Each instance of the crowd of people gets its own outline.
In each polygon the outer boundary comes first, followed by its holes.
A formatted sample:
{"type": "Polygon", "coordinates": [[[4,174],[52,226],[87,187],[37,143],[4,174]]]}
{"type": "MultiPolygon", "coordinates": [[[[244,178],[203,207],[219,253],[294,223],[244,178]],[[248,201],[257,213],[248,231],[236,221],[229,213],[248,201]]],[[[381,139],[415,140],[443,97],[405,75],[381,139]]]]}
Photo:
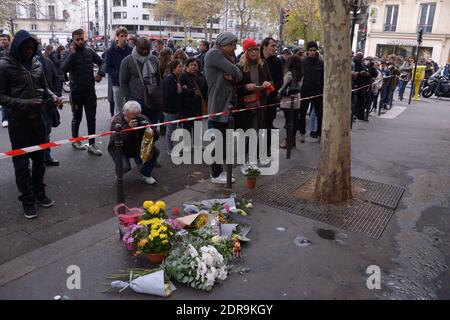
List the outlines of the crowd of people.
{"type": "MultiPolygon", "coordinates": [[[[320,142],[323,110],[324,62],[317,43],[313,41],[307,43],[304,51],[293,52],[284,48],[278,57],[276,39],[269,37],[259,43],[249,38],[242,41],[243,53],[236,58],[237,35],[229,32],[219,34],[214,43],[201,40],[196,56],[187,48],[176,48],[173,43],[165,43],[161,40],[151,41],[146,37],[130,36],[125,26],[115,30],[115,38],[111,46],[101,57],[86,43],[83,30],[74,30],[69,46],[46,47],[43,54],[39,40],[24,30],[17,33],[12,41],[8,35],[0,36],[1,55],[0,66],[0,97],[4,126],[8,126],[12,148],[17,149],[50,141],[50,133],[58,115],[53,111],[62,106],[62,86],[68,74],[70,81],[70,102],[72,113],[72,138],[78,137],[84,109],[89,134],[96,134],[97,99],[94,85],[107,75],[112,131],[119,125],[124,129],[178,119],[227,111],[234,108],[254,108],[250,111],[234,114],[234,129],[267,129],[267,146],[271,145],[270,129],[276,129],[274,124],[279,108],[285,114],[285,130],[293,126],[291,147],[296,145],[296,134],[300,133],[300,144],[306,141],[306,114],[310,111],[310,136],[320,142]]],[[[387,60],[365,57],[359,52],[352,59],[352,80],[354,88],[365,87],[353,96],[353,117],[367,122],[370,104],[384,109],[391,101],[395,89],[399,84],[399,99],[402,99],[406,85],[411,79],[411,72],[414,61],[412,56],[402,62],[399,56],[390,56],[387,60]]],[[[44,180],[45,165],[59,165],[48,149],[43,152],[35,152],[13,158],[17,184],[26,218],[36,218],[35,202],[47,208],[55,202],[46,196],[44,180]]],[[[145,163],[140,156],[143,130],[122,132],[122,160],[125,173],[131,169],[130,158],[139,166],[140,180],[152,186],[157,180],[152,176],[160,151],[156,146],[145,163]]],[[[178,125],[170,124],[153,130],[153,144],[165,130],[165,152],[172,156],[181,156],[174,153],[171,135],[178,125]]],[[[229,115],[208,117],[208,128],[218,129],[224,136],[229,124],[229,115]]],[[[227,183],[227,175],[221,163],[212,163],[211,168],[211,182],[221,184],[227,183]]],[[[91,155],[101,156],[102,152],[93,139],[89,139],[88,146],[77,140],[72,145],[75,150],[87,150],[91,155]]],[[[116,162],[116,136],[112,135],[107,151],[116,162]]],[[[258,165],[248,160],[241,168],[242,173],[258,165]]],[[[179,126],[189,131],[193,131],[193,122],[182,122],[179,126]]],[[[279,147],[288,148],[288,140],[282,140],[279,147]]]]}

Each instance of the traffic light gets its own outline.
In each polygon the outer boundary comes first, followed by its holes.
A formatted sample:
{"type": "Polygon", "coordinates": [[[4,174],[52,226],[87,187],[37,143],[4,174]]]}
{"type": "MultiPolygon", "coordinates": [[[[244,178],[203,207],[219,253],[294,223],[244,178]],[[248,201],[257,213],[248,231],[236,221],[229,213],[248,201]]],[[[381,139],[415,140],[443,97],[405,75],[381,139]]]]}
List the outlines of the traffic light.
{"type": "Polygon", "coordinates": [[[280,19],[281,24],[284,24],[288,22],[290,11],[290,9],[284,8],[282,8],[281,11],[280,19]]]}
{"type": "Polygon", "coordinates": [[[423,39],[423,29],[420,29],[417,34],[417,41],[420,45],[422,43],[423,39]]]}
{"type": "Polygon", "coordinates": [[[361,36],[361,41],[366,41],[367,37],[367,31],[366,29],[362,31],[361,36]]]}

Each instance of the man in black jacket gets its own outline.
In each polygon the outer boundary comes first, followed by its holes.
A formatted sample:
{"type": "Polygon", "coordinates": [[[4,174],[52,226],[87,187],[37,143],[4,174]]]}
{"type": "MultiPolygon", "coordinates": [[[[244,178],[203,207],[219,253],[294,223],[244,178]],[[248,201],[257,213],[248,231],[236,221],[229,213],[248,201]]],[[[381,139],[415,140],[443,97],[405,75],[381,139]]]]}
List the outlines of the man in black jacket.
{"type": "MultiPolygon", "coordinates": [[[[72,137],[79,137],[79,129],[83,113],[83,106],[85,110],[88,129],[88,135],[95,134],[96,128],[96,119],[97,99],[95,91],[95,81],[100,82],[104,73],[100,68],[104,61],[90,48],[85,45],[84,32],[81,28],[72,32],[72,41],[70,45],[70,54],[63,63],[61,67],[62,71],[70,73],[70,82],[71,96],[70,94],[73,115],[72,124],[72,137]],[[93,65],[94,63],[98,65],[100,71],[94,76],[93,65]]],[[[101,157],[102,153],[95,144],[95,139],[89,139],[89,143],[88,152],[101,157]]],[[[78,150],[85,150],[85,148],[79,140],[71,145],[78,150]]]]}
{"type": "MultiPolygon", "coordinates": [[[[324,82],[324,65],[323,61],[319,56],[317,43],[314,41],[307,42],[306,55],[303,61],[303,70],[304,74],[303,83],[301,90],[301,97],[304,98],[315,96],[323,94],[324,82]]],[[[306,114],[310,103],[314,109],[317,117],[317,129],[316,133],[320,141],[322,125],[323,105],[323,96],[317,97],[301,101],[300,110],[300,125],[299,125],[301,136],[301,143],[305,142],[306,124],[306,114]]]]}
{"type": "Polygon", "coordinates": [[[271,94],[267,98],[267,104],[271,106],[267,108],[266,116],[267,122],[267,154],[270,158],[271,154],[271,129],[276,129],[273,125],[274,120],[276,119],[276,115],[279,101],[277,93],[283,84],[283,64],[281,60],[277,57],[277,45],[275,40],[271,37],[268,37],[263,40],[261,44],[260,55],[261,59],[264,59],[267,63],[269,68],[271,79],[274,84],[276,90],[271,94]]]}
{"type": "Polygon", "coordinates": [[[362,52],[358,52],[354,59],[355,71],[355,75],[354,84],[358,91],[356,91],[356,117],[360,120],[364,121],[368,121],[368,115],[370,107],[370,102],[371,88],[372,78],[376,78],[377,74],[376,70],[373,67],[373,65],[369,59],[364,60],[364,56],[362,52]]]}
{"type": "MultiPolygon", "coordinates": [[[[9,133],[12,149],[24,148],[46,142],[46,125],[43,115],[45,100],[50,99],[55,106],[62,107],[62,101],[48,89],[41,65],[35,58],[38,48],[38,43],[27,31],[21,30],[16,34],[12,43],[10,52],[5,54],[0,60],[0,104],[6,108],[9,118],[9,133]]],[[[45,171],[44,160],[44,151],[39,151],[28,154],[21,155],[13,158],[17,186],[21,194],[19,198],[23,205],[25,217],[29,219],[36,218],[37,214],[35,206],[36,200],[42,207],[51,207],[55,202],[45,195],[44,175],[45,171]],[[30,158],[32,162],[32,166],[30,171],[30,158]]]]}

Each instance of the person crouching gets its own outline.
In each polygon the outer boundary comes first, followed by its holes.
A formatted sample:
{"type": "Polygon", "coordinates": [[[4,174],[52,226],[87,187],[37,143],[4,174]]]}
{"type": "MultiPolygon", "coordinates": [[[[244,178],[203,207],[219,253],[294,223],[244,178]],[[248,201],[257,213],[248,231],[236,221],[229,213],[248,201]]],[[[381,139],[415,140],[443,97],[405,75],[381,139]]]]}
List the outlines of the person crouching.
{"type": "MultiPolygon", "coordinates": [[[[140,155],[142,142],[145,129],[137,130],[122,132],[122,142],[123,140],[122,154],[123,172],[125,173],[131,170],[130,159],[134,159],[136,165],[142,166],[139,171],[141,180],[146,183],[152,185],[156,183],[156,181],[152,176],[152,172],[160,152],[153,144],[153,149],[151,157],[147,162],[143,162],[140,155]]],[[[111,130],[115,130],[116,125],[120,124],[123,130],[140,126],[146,125],[150,123],[149,119],[145,115],[141,114],[142,111],[139,103],[135,101],[128,101],[123,107],[123,111],[114,117],[111,123],[111,130]]],[[[108,147],[108,151],[113,158],[116,162],[116,150],[115,146],[116,136],[112,134],[108,147]]],[[[154,138],[153,143],[159,138],[157,130],[153,130],[154,138]]]]}

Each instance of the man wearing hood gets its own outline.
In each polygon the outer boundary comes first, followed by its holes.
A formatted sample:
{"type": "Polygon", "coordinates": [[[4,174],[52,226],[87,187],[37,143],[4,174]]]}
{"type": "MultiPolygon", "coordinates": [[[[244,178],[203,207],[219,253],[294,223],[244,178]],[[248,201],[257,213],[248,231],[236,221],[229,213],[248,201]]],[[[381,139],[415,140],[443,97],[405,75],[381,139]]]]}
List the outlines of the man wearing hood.
{"type": "MultiPolygon", "coordinates": [[[[27,31],[21,30],[15,36],[9,53],[5,53],[0,60],[0,104],[6,108],[9,118],[9,133],[12,149],[24,148],[46,142],[46,125],[43,114],[45,101],[50,98],[55,106],[62,107],[62,100],[52,93],[48,88],[42,66],[35,57],[38,49],[38,43],[27,31]]],[[[15,170],[16,183],[21,194],[19,198],[23,205],[25,217],[29,219],[37,217],[35,202],[44,207],[51,207],[55,202],[47,197],[45,192],[44,175],[45,171],[44,160],[44,151],[38,151],[33,153],[12,157],[15,170]],[[30,158],[33,162],[30,171],[30,158]]]]}
{"type": "MultiPolygon", "coordinates": [[[[81,28],[72,32],[72,41],[70,45],[70,53],[61,66],[62,71],[66,73],[70,73],[70,86],[71,92],[70,96],[71,100],[73,116],[72,121],[72,137],[79,137],[79,129],[83,114],[83,108],[85,109],[88,131],[88,135],[95,134],[96,126],[97,99],[95,91],[95,81],[100,82],[104,74],[101,68],[103,61],[92,49],[86,46],[86,42],[84,38],[84,32],[81,28]],[[93,64],[97,64],[99,68],[98,74],[94,78],[93,64]]],[[[89,139],[89,143],[88,152],[97,156],[101,156],[102,152],[95,144],[95,139],[89,139]]],[[[85,150],[85,146],[79,141],[72,143],[73,147],[78,150],[85,150]]]]}
{"type": "MultiPolygon", "coordinates": [[[[233,104],[234,92],[236,84],[242,80],[243,76],[242,72],[235,64],[235,52],[238,39],[233,33],[227,32],[218,35],[214,48],[208,51],[205,57],[205,63],[204,70],[208,86],[208,113],[213,113],[227,111],[233,104]]],[[[220,130],[222,133],[223,141],[225,141],[226,132],[228,120],[228,115],[220,115],[222,116],[210,117],[208,127],[220,130]]],[[[221,164],[213,163],[211,169],[211,182],[221,184],[226,184],[227,180],[226,174],[221,164]]],[[[225,156],[225,148],[223,148],[225,156]]],[[[231,180],[234,182],[234,178],[231,180]]]]}

